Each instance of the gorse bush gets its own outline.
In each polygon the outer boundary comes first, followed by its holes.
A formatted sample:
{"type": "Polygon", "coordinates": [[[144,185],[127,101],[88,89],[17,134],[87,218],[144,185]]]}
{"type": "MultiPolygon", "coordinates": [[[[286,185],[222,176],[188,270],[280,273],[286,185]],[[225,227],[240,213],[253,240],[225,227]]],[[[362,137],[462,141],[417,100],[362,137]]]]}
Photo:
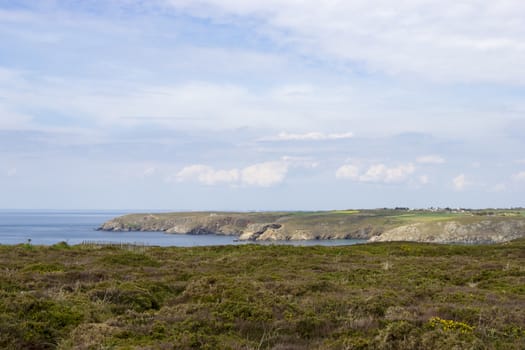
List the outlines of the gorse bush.
{"type": "Polygon", "coordinates": [[[452,320],[446,320],[439,317],[432,317],[429,321],[429,326],[433,329],[440,329],[446,332],[449,331],[457,331],[464,334],[471,334],[474,330],[476,328],[465,323],[452,320]]]}

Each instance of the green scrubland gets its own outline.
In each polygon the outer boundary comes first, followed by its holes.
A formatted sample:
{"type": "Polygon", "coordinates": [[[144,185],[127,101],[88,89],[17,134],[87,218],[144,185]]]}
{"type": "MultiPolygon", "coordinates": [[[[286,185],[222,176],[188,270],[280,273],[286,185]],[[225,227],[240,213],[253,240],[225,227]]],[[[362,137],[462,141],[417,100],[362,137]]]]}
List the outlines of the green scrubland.
{"type": "Polygon", "coordinates": [[[414,243],[378,243],[350,246],[327,247],[317,246],[309,247],[258,245],[182,248],[141,247],[132,245],[119,247],[90,245],[69,246],[63,243],[48,247],[27,245],[0,246],[0,348],[11,349],[525,349],[525,239],[497,245],[445,245],[414,243]]]}

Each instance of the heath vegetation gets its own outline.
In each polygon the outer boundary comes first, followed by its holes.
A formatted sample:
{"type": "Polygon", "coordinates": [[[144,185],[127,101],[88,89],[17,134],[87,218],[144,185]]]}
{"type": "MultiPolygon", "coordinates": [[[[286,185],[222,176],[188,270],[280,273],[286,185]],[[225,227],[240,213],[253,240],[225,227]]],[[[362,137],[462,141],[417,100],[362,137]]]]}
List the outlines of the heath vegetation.
{"type": "Polygon", "coordinates": [[[184,248],[173,248],[91,245],[69,246],[65,243],[44,247],[30,245],[0,246],[0,348],[17,349],[525,349],[525,239],[497,245],[439,245],[415,243],[381,243],[333,247],[309,247],[250,245],[184,248]]]}

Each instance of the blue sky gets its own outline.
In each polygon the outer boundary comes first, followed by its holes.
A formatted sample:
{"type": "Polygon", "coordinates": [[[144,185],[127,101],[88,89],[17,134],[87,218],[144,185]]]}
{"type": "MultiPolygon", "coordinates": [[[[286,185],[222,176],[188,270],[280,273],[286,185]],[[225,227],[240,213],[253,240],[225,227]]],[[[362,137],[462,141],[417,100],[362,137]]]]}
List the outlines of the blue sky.
{"type": "Polygon", "coordinates": [[[276,1],[196,0],[16,1],[0,0],[0,208],[231,210],[366,208],[393,206],[511,207],[525,205],[525,8],[523,1],[379,1],[276,1]]]}

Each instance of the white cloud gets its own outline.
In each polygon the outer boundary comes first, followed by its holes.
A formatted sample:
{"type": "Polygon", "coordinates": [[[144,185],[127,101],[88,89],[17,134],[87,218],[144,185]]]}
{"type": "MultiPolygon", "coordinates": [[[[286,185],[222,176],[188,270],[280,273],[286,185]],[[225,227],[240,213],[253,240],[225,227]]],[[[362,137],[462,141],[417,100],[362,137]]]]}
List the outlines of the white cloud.
{"type": "Polygon", "coordinates": [[[360,176],[360,172],[359,167],[355,166],[356,165],[346,164],[348,165],[344,165],[337,169],[336,173],[336,177],[340,179],[344,179],[359,180],[360,176]]]}
{"type": "Polygon", "coordinates": [[[415,166],[411,163],[390,167],[380,163],[381,164],[374,164],[370,166],[362,172],[358,166],[351,164],[341,166],[336,172],[336,177],[342,179],[348,179],[359,182],[382,183],[398,183],[406,181],[415,170],[415,166]]]}
{"type": "Polygon", "coordinates": [[[445,159],[442,157],[438,155],[424,155],[426,156],[421,156],[416,159],[416,162],[422,164],[441,164],[445,163],[445,159]]]}
{"type": "Polygon", "coordinates": [[[362,181],[369,182],[386,182],[384,183],[400,182],[406,180],[407,177],[415,171],[415,168],[413,164],[408,164],[400,165],[396,167],[388,167],[383,164],[377,164],[371,166],[361,177],[362,181]]]}
{"type": "Polygon", "coordinates": [[[254,164],[241,169],[236,168],[228,169],[216,169],[206,165],[198,164],[187,166],[180,170],[175,176],[175,180],[179,182],[192,181],[197,181],[206,185],[215,185],[223,183],[233,185],[242,185],[260,187],[268,187],[276,185],[282,182],[285,178],[288,171],[288,163],[281,161],[273,161],[254,164]]]}
{"type": "Polygon", "coordinates": [[[452,180],[454,188],[459,191],[462,191],[469,183],[467,180],[465,175],[463,174],[461,174],[457,176],[452,180]]]}
{"type": "Polygon", "coordinates": [[[372,71],[380,70],[389,74],[412,74],[435,80],[456,81],[480,81],[525,83],[525,35],[520,25],[525,15],[525,3],[520,0],[494,1],[490,2],[479,0],[464,2],[435,0],[394,2],[381,0],[357,1],[320,2],[315,0],[297,1],[255,0],[249,1],[196,0],[165,0],[179,10],[185,10],[196,16],[217,18],[233,21],[247,17],[258,18],[263,25],[258,29],[280,43],[290,45],[306,53],[337,61],[350,62],[362,62],[372,71]]]}
{"type": "Polygon", "coordinates": [[[241,173],[242,175],[242,183],[251,186],[256,186],[267,187],[275,185],[281,183],[284,179],[288,171],[288,165],[284,162],[266,162],[257,164],[244,168],[241,173]]]}
{"type": "Polygon", "coordinates": [[[270,140],[293,141],[314,141],[335,140],[348,139],[353,137],[353,133],[349,132],[343,133],[330,133],[328,134],[320,132],[312,132],[300,134],[293,133],[281,132],[278,136],[274,138],[270,138],[270,140]]]}
{"type": "Polygon", "coordinates": [[[176,174],[176,179],[179,181],[189,181],[196,180],[204,184],[209,185],[214,185],[220,183],[233,183],[238,181],[239,177],[239,172],[237,169],[223,170],[216,170],[209,166],[197,164],[198,165],[192,165],[185,167],[176,174]]]}
{"type": "Polygon", "coordinates": [[[239,177],[239,171],[236,169],[231,169],[227,170],[218,170],[205,175],[203,180],[200,180],[203,182],[207,184],[226,183],[232,183],[236,181],[239,177]]]}
{"type": "Polygon", "coordinates": [[[513,175],[513,179],[516,181],[525,181],[525,171],[521,171],[523,172],[519,172],[513,175]]]}

